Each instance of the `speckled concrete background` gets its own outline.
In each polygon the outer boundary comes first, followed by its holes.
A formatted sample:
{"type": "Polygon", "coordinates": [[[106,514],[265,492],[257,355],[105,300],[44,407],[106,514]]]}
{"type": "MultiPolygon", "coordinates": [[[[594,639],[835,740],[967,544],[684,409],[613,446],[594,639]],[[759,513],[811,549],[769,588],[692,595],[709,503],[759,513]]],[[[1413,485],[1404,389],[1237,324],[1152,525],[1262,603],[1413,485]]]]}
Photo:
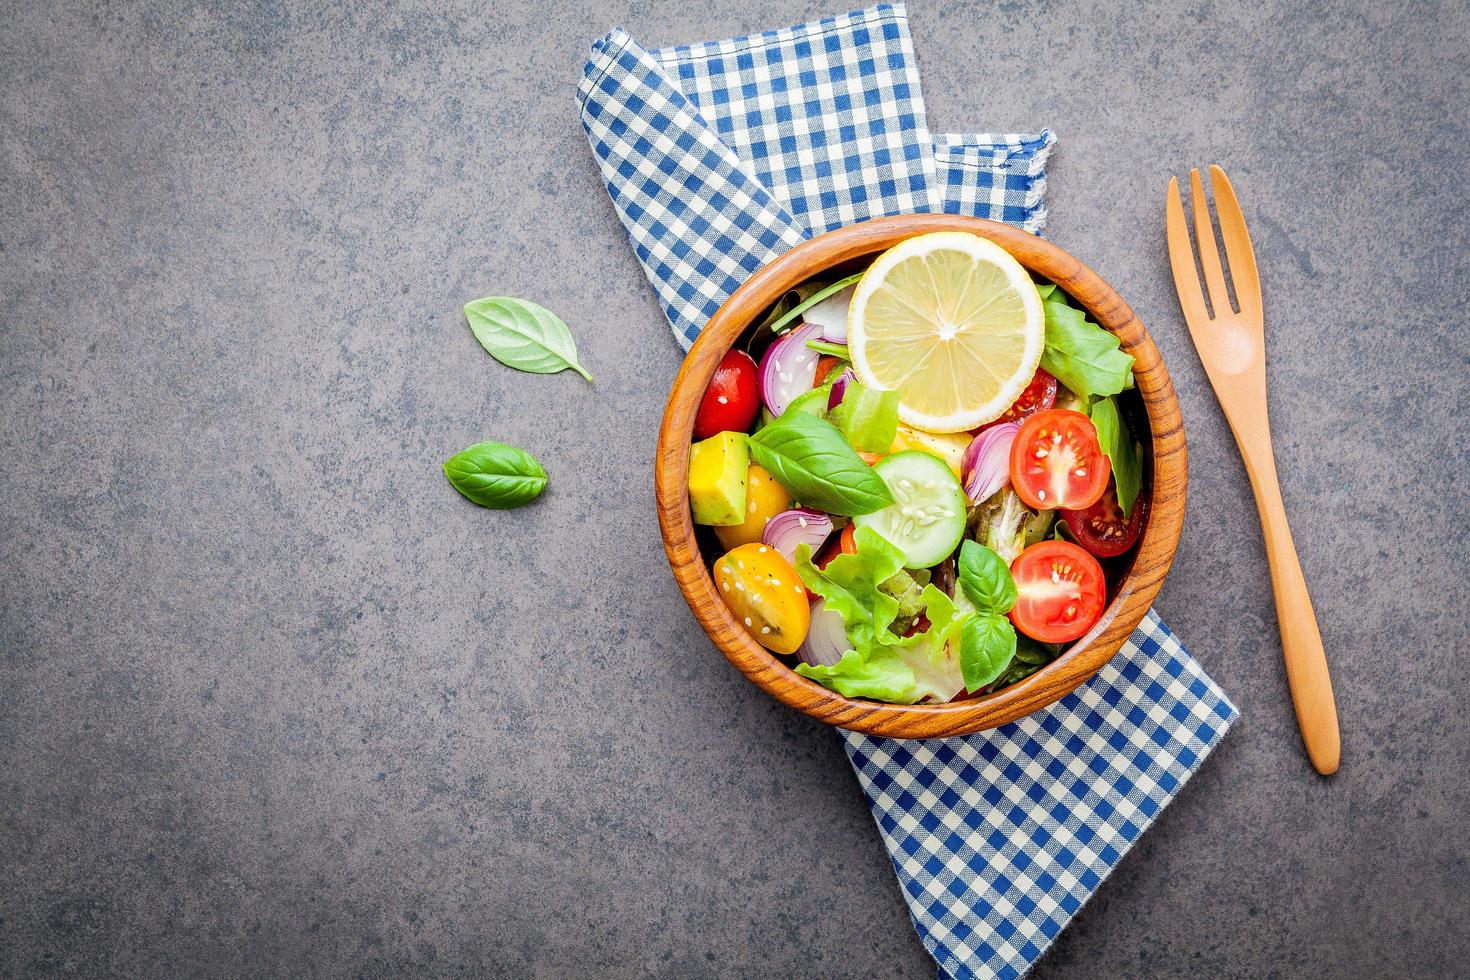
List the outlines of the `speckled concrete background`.
{"type": "MultiPolygon", "coordinates": [[[[680,600],[656,539],[649,459],[677,352],[602,190],[574,111],[573,89],[588,42],[617,22],[652,45],[736,34],[835,12],[825,3],[72,4],[3,2],[0,45],[0,974],[669,976],[930,975],[838,740],[759,694],[718,657],[680,600]],[[514,374],[480,352],[460,317],[462,302],[493,291],[539,299],[571,323],[597,383],[514,374]],[[490,436],[534,449],[554,479],[542,502],[511,514],[475,509],[444,484],[439,460],[490,436]]],[[[1470,959],[1467,436],[1470,7],[1460,3],[1278,3],[1243,10],[1220,2],[1104,10],[1092,2],[912,4],[912,22],[934,129],[1053,127],[1052,236],[1109,277],[1153,330],[1180,387],[1193,459],[1189,523],[1160,611],[1245,712],[1236,730],[1058,942],[1035,976],[1451,976],[1470,959]],[[1161,201],[1167,176],[1213,160],[1227,165],[1247,206],[1265,275],[1273,410],[1286,495],[1335,672],[1344,739],[1343,772],[1324,782],[1302,760],[1284,686],[1262,551],[1245,477],[1176,310],[1163,245],[1161,201]]]]}

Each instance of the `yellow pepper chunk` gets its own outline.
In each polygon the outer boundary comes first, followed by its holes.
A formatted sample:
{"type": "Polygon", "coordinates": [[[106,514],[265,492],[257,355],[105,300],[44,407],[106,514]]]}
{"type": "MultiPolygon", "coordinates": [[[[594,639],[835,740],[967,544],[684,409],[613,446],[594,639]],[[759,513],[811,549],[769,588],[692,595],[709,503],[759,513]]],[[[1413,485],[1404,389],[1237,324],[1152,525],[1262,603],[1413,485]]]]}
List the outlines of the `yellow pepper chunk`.
{"type": "Polygon", "coordinates": [[[968,432],[948,433],[933,433],[913,428],[900,422],[890,453],[913,450],[922,451],[937,457],[946,463],[958,478],[962,478],[962,464],[964,454],[973,438],[968,432]]]}

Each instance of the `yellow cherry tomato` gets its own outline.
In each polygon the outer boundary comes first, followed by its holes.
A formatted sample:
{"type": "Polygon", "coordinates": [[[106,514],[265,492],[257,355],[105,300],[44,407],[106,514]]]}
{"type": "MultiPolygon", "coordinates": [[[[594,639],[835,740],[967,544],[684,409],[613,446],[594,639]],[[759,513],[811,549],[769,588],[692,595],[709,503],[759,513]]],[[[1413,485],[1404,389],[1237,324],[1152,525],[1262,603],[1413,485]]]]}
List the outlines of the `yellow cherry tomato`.
{"type": "Polygon", "coordinates": [[[805,639],[810,623],[810,610],[804,588],[794,568],[781,554],[766,545],[752,543],[738,546],[715,562],[713,578],[722,598],[754,639],[763,646],[776,653],[786,655],[794,653],[805,639]]]}
{"type": "Polygon", "coordinates": [[[746,500],[744,520],[738,524],[714,527],[716,534],[724,548],[731,549],[745,544],[761,542],[766,523],[775,515],[791,507],[791,498],[787,491],[763,468],[758,465],[750,465],[747,472],[746,500]]]}

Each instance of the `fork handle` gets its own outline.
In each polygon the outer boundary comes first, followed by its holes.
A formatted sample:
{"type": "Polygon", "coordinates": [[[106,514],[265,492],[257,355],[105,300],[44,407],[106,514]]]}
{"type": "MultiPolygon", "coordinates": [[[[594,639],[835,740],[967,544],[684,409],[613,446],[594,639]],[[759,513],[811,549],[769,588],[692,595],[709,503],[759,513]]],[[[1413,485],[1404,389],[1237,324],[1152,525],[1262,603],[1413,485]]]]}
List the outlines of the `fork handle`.
{"type": "Polygon", "coordinates": [[[1322,641],[1283,505],[1268,435],[1263,446],[1258,438],[1249,449],[1243,442],[1241,447],[1261,521],[1271,577],[1289,687],[1306,752],[1316,772],[1326,776],[1338,771],[1340,756],[1340,735],[1331,681],[1322,641]]]}

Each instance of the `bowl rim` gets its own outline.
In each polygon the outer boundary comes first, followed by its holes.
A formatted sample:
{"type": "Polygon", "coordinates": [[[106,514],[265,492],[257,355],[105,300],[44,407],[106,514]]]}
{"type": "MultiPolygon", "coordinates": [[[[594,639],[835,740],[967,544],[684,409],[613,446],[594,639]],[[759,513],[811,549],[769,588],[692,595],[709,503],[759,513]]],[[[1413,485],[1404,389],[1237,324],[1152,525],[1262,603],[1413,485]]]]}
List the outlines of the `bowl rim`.
{"type": "Polygon", "coordinates": [[[1102,277],[1056,244],[1005,224],[969,216],[920,214],[880,218],[836,229],[798,244],[752,274],[713,315],[688,353],[673,383],[662,421],[655,460],[655,496],[660,528],[671,569],[695,617],[724,656],[753,682],[781,702],[825,723],[866,734],[903,738],[950,737],[999,726],[1056,702],[1095,674],[1113,656],[1146,615],[1172,563],[1182,529],[1187,483],[1187,452],[1178,401],[1158,348],[1132,310],[1102,277]],[[995,241],[1029,270],[1060,286],[1135,357],[1134,374],[1151,433],[1152,480],[1146,488],[1149,513],[1134,560],[1098,623],[1042,670],[992,695],[934,705],[898,705],[848,698],[800,675],[750,637],[719,596],[698,545],[687,496],[687,472],[694,415],[717,364],[751,323],[790,287],[837,265],[885,250],[903,239],[934,231],[967,231],[995,241]]]}

